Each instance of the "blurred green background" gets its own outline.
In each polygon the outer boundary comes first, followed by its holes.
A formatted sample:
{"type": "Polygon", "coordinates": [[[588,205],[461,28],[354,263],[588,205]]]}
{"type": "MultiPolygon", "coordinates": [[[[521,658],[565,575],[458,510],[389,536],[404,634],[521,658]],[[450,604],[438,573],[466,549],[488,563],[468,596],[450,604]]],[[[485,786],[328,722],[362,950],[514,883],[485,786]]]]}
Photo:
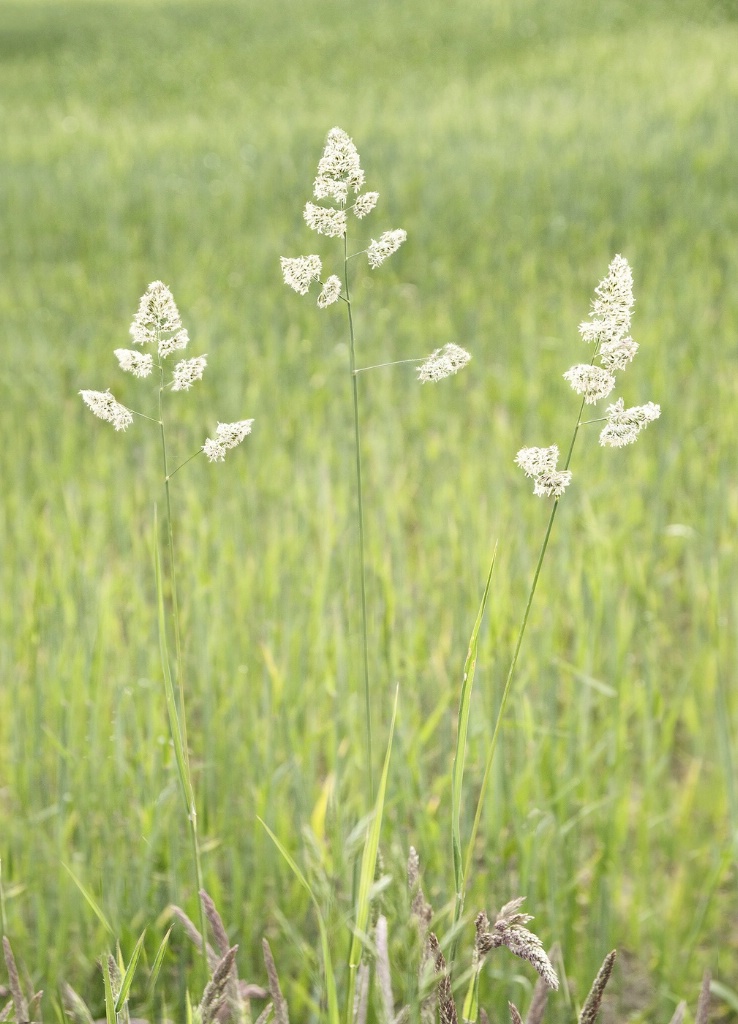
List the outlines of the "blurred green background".
{"type": "MultiPolygon", "coordinates": [[[[473,352],[469,369],[442,384],[419,386],[407,365],[362,376],[371,663],[378,751],[385,743],[395,683],[401,699],[382,846],[398,1000],[411,964],[402,866],[411,842],[420,850],[427,893],[439,913],[452,900],[449,781],[461,668],[495,540],[500,552],[481,644],[473,706],[463,833],[468,835],[489,736],[549,509],[512,463],[522,445],[567,444],[579,404],[560,374],[588,356],[576,332],[612,256],[621,251],[635,270],[637,358],[618,384],[626,403],[661,402],[663,416],[629,450],[600,450],[593,427],[574,454],[574,482],[559,510],[494,768],[467,907],[471,913],[523,894],[545,944],[559,940],[577,1001],[610,947],[622,950],[613,992],[621,1021],[642,1011],[665,1021],[680,996],[694,1004],[703,968],[734,990],[738,987],[736,737],[738,322],[738,5],[732,0],[459,0],[273,0],[269,3],[3,0],[0,10],[0,432],[0,849],[7,934],[51,1006],[63,977],[101,1009],[98,955],[113,943],[64,868],[66,864],[99,901],[127,955],[145,926],[149,964],[166,927],[164,908],[174,900],[195,914],[194,886],[160,679],[152,548],[153,501],[161,499],[156,428],[140,420],[124,435],[91,417],[76,392],[109,387],[120,400],[146,412],[152,389],[119,371],[111,350],[128,345],[127,327],[149,280],[171,286],[196,353],[210,356],[203,384],[170,400],[176,452],[186,458],[221,421],[255,416],[254,434],[220,466],[198,459],[173,480],[192,754],[205,847],[205,879],[239,948],[240,975],[263,983],[259,938],[269,935],[295,1019],[316,1020],[320,963],[311,907],[256,820],[261,814],[309,873],[335,927],[337,964],[343,963],[365,791],[350,383],[343,309],[320,310],[282,285],[278,257],[320,252],[328,272],[339,272],[340,243],[311,235],[301,219],[327,129],[339,124],[354,138],[379,205],[351,239],[358,249],[387,228],[405,227],[408,243],[377,272],[356,261],[353,291],[360,365],[423,355],[452,340],[473,352]]],[[[527,1005],[534,973],[501,951],[482,978],[482,1006],[527,1005]]],[[[192,953],[176,928],[150,1013],[180,1016],[192,953]]],[[[574,1010],[560,993],[548,1019],[572,1020],[574,1010]]],[[[133,1006],[146,1008],[143,967],[133,1006]]]]}

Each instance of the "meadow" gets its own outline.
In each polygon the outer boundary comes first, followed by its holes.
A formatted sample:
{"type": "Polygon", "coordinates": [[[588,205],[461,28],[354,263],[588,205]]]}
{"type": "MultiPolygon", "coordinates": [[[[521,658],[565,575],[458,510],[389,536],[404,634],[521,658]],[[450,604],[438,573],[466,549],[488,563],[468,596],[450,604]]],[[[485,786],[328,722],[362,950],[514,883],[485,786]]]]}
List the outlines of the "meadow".
{"type": "MultiPolygon", "coordinates": [[[[472,352],[471,365],[451,380],[421,387],[407,365],[361,377],[372,707],[378,771],[398,684],[399,704],[381,845],[393,961],[411,974],[404,867],[411,843],[421,854],[425,889],[437,912],[451,904],[450,781],[462,666],[495,543],[499,552],[479,644],[462,827],[468,837],[491,730],[549,511],[512,460],[523,445],[567,444],[578,406],[561,373],[587,356],[577,328],[614,253],[626,255],[635,272],[637,360],[621,381],[626,403],[660,402],[663,415],[631,449],[600,449],[595,431],[580,439],[547,554],[497,752],[466,903],[470,915],[522,895],[546,946],[558,940],[579,1001],[608,949],[622,951],[612,990],[619,1019],[668,1020],[678,998],[694,999],[703,970],[738,991],[738,780],[736,775],[738,616],[738,189],[738,9],[732,0],[419,0],[226,2],[222,0],[4,0],[0,12],[0,435],[0,824],[4,931],[51,1005],[64,978],[100,1010],[103,990],[95,958],[119,940],[127,957],[144,927],[149,963],[178,903],[196,916],[196,895],[161,682],[152,542],[154,501],[161,501],[157,440],[142,422],[121,435],[90,417],[77,391],[105,387],[135,406],[140,384],[120,374],[111,351],[128,343],[128,324],[149,281],[169,284],[207,375],[179,407],[174,445],[184,459],[222,421],[254,417],[254,432],[223,466],[197,459],[172,480],[192,762],[199,807],[205,882],[239,948],[240,977],[264,983],[260,938],[269,937],[294,1020],[318,1020],[320,956],[310,902],[256,818],[263,818],[311,878],[344,954],[367,807],[351,401],[344,313],[300,298],[282,284],[278,258],[318,251],[330,264],[336,243],[311,234],[301,219],[327,130],[338,124],[353,137],[380,204],[365,232],[404,227],[409,240],[381,271],[357,270],[353,292],[360,365],[423,355],[451,341],[472,352]],[[86,885],[111,927],[96,917],[72,876],[86,885]]],[[[132,1004],[179,1020],[194,952],[175,926],[156,993],[132,1004]]],[[[501,1013],[508,997],[525,1006],[533,979],[503,951],[482,978],[481,1003],[501,1013]]],[[[571,1020],[574,1011],[561,990],[548,1020],[571,1020]]]]}

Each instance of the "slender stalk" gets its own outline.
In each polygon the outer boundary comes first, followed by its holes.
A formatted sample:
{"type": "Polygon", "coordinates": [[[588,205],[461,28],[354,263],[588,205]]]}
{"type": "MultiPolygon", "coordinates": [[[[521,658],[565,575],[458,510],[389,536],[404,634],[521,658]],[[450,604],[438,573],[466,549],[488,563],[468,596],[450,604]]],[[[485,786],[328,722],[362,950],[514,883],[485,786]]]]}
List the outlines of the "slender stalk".
{"type": "MultiPolygon", "coordinates": [[[[524,637],[532,605],[560,499],[556,497],[552,507],[520,626],[516,643],[502,695],[487,756],[471,834],[469,841],[461,883],[457,890],[457,898],[454,917],[454,924],[458,922],[462,915],[466,886],[483,809],[488,784],[501,725],[524,637]]],[[[586,403],[582,400],[577,420],[573,431],[564,467],[564,471],[569,467],[579,430],[582,425],[582,414],[586,403]]]]}
{"type": "MultiPolygon", "coordinates": [[[[178,694],[178,707],[172,705],[169,709],[169,719],[175,745],[181,752],[180,778],[187,815],[195,871],[202,940],[202,957],[207,970],[207,936],[205,911],[198,894],[204,887],[197,823],[197,809],[190,767],[186,720],[183,664],[179,612],[177,594],[172,511],[166,440],[163,413],[164,369],[160,364],[159,421],[162,449],[162,458],[167,514],[167,525],[172,611],[175,642],[175,657],[178,694]]],[[[162,639],[162,655],[166,662],[164,670],[169,683],[167,690],[168,702],[173,693],[169,676],[169,657],[166,645],[166,623],[162,622],[159,629],[165,633],[162,639]]]]}
{"type": "Polygon", "coordinates": [[[355,375],[370,370],[404,364],[423,362],[425,357],[421,357],[419,358],[411,358],[380,363],[365,367],[358,368],[353,371],[355,375]]]}
{"type": "Polygon", "coordinates": [[[348,262],[348,242],[347,231],[344,235],[344,284],[348,317],[350,344],[349,348],[353,403],[355,439],[355,455],[359,533],[359,552],[362,623],[362,638],[365,714],[365,740],[366,772],[368,780],[369,805],[373,804],[374,796],[371,711],[369,677],[367,611],[365,571],[365,545],[361,456],[359,407],[358,385],[355,352],[355,339],[349,285],[348,262]]]}

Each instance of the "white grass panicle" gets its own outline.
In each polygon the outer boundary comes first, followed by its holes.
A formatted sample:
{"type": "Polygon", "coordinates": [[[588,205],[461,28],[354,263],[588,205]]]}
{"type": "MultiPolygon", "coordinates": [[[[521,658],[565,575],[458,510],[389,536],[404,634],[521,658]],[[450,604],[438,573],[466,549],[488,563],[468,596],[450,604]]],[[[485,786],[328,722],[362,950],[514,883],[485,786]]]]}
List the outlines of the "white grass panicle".
{"type": "MultiPolygon", "coordinates": [[[[371,370],[408,363],[422,363],[418,375],[419,381],[437,381],[456,374],[471,358],[468,352],[455,344],[447,344],[427,357],[395,360],[364,366],[357,366],[357,350],[349,271],[350,261],[365,254],[370,270],[378,269],[407,241],[407,232],[401,228],[383,231],[377,239],[371,239],[366,247],[349,252],[349,225],[355,220],[361,222],[376,209],[380,196],[377,191],[362,191],[366,178],[358,151],[351,137],[341,127],[334,127],[328,132],[313,184],[313,198],[303,207],[303,218],[308,227],[321,236],[342,239],[342,265],[339,273],[324,274],[323,258],[317,254],[280,258],[281,272],[285,284],[300,295],[307,295],[314,283],[318,284],[317,306],[323,310],[341,303],[346,310],[349,346],[349,367],[353,404],[362,624],[365,736],[365,764],[369,801],[373,803],[373,763],[367,627],[364,516],[361,457],[361,436],[358,379],[360,374],[371,370]]],[[[224,450],[217,437],[206,442],[206,456],[215,462],[223,457],[224,450]]]]}
{"type": "Polygon", "coordinates": [[[576,364],[562,375],[576,393],[582,396],[582,402],[563,470],[557,471],[558,447],[521,449],[515,460],[528,476],[535,478],[534,495],[559,499],[571,480],[569,466],[574,446],[580,427],[588,423],[607,421],[600,434],[600,445],[608,447],[622,447],[633,443],[641,430],[660,416],[660,406],[652,402],[626,409],[622,398],[609,406],[605,418],[583,421],[582,416],[585,405],[593,405],[610,395],[616,384],[616,373],[625,370],[639,348],[630,335],[631,317],[634,304],[632,271],[626,258],[618,254],[611,261],[606,276],[595,289],[591,319],[579,325],[579,331],[583,339],[595,347],[590,364],[576,364]],[[548,453],[548,460],[540,461],[540,453],[548,453]],[[555,449],[556,460],[550,464],[555,449]]]}

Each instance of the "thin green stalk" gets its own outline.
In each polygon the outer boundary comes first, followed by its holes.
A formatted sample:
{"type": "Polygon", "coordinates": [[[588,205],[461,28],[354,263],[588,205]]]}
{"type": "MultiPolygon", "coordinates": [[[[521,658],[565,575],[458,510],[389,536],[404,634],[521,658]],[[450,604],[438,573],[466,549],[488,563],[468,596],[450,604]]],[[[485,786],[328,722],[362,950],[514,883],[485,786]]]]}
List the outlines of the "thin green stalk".
{"type": "MultiPolygon", "coordinates": [[[[470,871],[472,858],[482,814],[488,784],[502,720],[515,672],[532,605],[560,499],[556,497],[551,511],[517,638],[516,644],[503,691],[488,752],[465,862],[462,889],[459,897],[458,890],[455,917],[455,922],[461,917],[465,895],[465,887],[470,871]]],[[[582,420],[585,402],[582,400],[576,424],[573,432],[563,470],[568,469],[582,420]]]]}
{"type": "MultiPolygon", "coordinates": [[[[164,370],[160,365],[159,418],[166,503],[172,614],[175,642],[175,659],[178,690],[178,707],[175,703],[171,676],[166,631],[158,540],[158,527],[156,528],[157,580],[159,587],[160,621],[160,641],[170,726],[176,754],[189,828],[196,879],[196,890],[198,894],[204,887],[197,824],[197,809],[190,767],[187,732],[181,633],[177,595],[172,513],[166,439],[163,415],[164,370]]],[[[206,919],[202,901],[198,899],[203,961],[207,969],[207,942],[206,919]]]]}
{"type": "Polygon", "coordinates": [[[355,455],[359,532],[360,580],[362,619],[362,636],[365,712],[366,773],[368,778],[369,803],[373,805],[374,797],[371,713],[369,678],[367,612],[365,571],[365,546],[362,477],[358,385],[355,354],[355,339],[349,286],[348,263],[348,242],[347,231],[344,235],[344,283],[348,317],[350,343],[349,347],[353,402],[355,438],[355,455]]]}

